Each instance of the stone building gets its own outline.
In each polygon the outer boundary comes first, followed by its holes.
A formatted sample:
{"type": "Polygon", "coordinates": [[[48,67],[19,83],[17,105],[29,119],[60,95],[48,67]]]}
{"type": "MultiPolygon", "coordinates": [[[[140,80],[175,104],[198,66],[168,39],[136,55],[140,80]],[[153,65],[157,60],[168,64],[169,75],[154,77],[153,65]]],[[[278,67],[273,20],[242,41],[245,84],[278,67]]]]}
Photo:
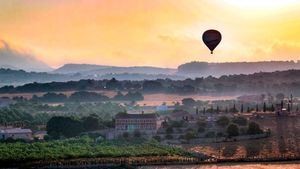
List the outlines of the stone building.
{"type": "Polygon", "coordinates": [[[155,134],[157,130],[157,124],[158,122],[156,114],[132,114],[120,113],[116,115],[115,120],[115,130],[117,133],[132,132],[137,130],[144,133],[151,134],[155,134]]]}
{"type": "Polygon", "coordinates": [[[6,129],[0,129],[0,139],[6,140],[6,139],[10,138],[14,139],[18,139],[31,140],[32,138],[32,131],[30,129],[14,128],[8,128],[6,129]]]}

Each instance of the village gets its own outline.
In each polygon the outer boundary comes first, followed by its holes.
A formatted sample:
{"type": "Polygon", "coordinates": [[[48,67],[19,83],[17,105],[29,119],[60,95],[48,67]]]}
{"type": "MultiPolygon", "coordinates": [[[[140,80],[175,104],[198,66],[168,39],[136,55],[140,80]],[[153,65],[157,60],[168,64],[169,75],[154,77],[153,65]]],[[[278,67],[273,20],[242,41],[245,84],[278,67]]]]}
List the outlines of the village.
{"type": "MultiPolygon", "coordinates": [[[[169,144],[192,144],[203,143],[224,142],[248,140],[254,139],[265,138],[271,135],[272,131],[268,128],[255,122],[257,119],[266,118],[278,118],[296,116],[300,115],[299,110],[291,111],[291,104],[282,104],[275,104],[274,111],[258,110],[258,108],[255,110],[244,112],[243,110],[237,111],[235,107],[231,110],[218,110],[218,108],[213,112],[208,109],[199,110],[198,108],[193,107],[191,111],[176,109],[172,106],[168,106],[164,104],[156,106],[154,110],[150,110],[148,105],[149,112],[144,111],[148,109],[146,105],[139,113],[135,112],[119,112],[114,118],[114,127],[98,130],[86,132],[87,135],[89,133],[98,134],[101,138],[109,140],[122,138],[123,139],[128,139],[137,137],[141,137],[147,139],[154,139],[162,143],[169,144]]],[[[44,137],[48,135],[46,130],[37,130],[33,131],[29,128],[23,128],[21,123],[19,126],[6,124],[0,128],[0,140],[23,140],[27,141],[38,140],[44,140],[44,137]]],[[[2,105],[9,104],[13,104],[8,99],[3,99],[2,105]]],[[[241,99],[248,99],[242,101],[250,101],[248,96],[241,99]]]]}

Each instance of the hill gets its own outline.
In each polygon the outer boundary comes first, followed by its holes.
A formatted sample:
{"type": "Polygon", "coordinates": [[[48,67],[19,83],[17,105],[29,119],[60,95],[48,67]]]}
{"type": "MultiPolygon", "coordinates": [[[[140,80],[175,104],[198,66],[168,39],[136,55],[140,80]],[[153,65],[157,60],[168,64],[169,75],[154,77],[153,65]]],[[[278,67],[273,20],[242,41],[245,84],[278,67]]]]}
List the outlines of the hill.
{"type": "Polygon", "coordinates": [[[94,65],[92,64],[66,64],[61,67],[52,71],[52,73],[67,74],[73,74],[81,72],[91,71],[93,70],[107,68],[111,66],[94,65]]]}
{"type": "Polygon", "coordinates": [[[258,93],[277,93],[279,92],[287,94],[293,93],[296,96],[300,96],[300,70],[289,70],[287,71],[265,72],[256,73],[248,75],[224,75],[218,78],[210,76],[205,78],[201,78],[180,80],[162,79],[133,81],[113,79],[109,80],[86,80],[63,82],[39,83],[32,83],[16,87],[8,86],[0,88],[0,93],[37,92],[62,91],[97,90],[124,90],[126,91],[131,90],[143,92],[158,93],[192,94],[215,94],[219,95],[224,94],[244,94],[249,93],[253,94],[258,93]]]}
{"type": "Polygon", "coordinates": [[[178,74],[181,75],[185,75],[191,77],[202,77],[213,76],[218,77],[223,75],[246,74],[251,74],[259,72],[267,72],[282,71],[292,69],[300,69],[300,61],[296,62],[292,61],[264,61],[262,62],[237,62],[219,63],[197,62],[192,62],[180,65],[178,68],[178,74]]]}
{"type": "Polygon", "coordinates": [[[111,71],[106,71],[100,74],[85,73],[65,74],[54,73],[40,72],[27,72],[23,70],[18,70],[6,69],[0,68],[0,86],[11,85],[16,86],[23,85],[27,83],[31,83],[35,82],[40,83],[54,82],[52,81],[59,82],[64,82],[73,80],[88,79],[93,79],[97,80],[108,79],[116,78],[122,80],[140,80],[149,79],[147,80],[162,79],[168,78],[171,79],[183,79],[185,78],[181,76],[162,74],[153,74],[131,73],[109,73],[105,74],[106,72],[110,72],[111,71]]]}
{"type": "Polygon", "coordinates": [[[79,73],[85,76],[91,75],[96,76],[101,76],[107,74],[122,74],[126,73],[131,74],[137,74],[135,73],[142,74],[152,74],[150,75],[164,74],[168,75],[176,73],[176,69],[162,68],[146,66],[139,66],[127,67],[107,66],[102,65],[82,64],[65,64],[65,65],[53,71],[53,73],[68,74],[72,74],[79,73]]]}

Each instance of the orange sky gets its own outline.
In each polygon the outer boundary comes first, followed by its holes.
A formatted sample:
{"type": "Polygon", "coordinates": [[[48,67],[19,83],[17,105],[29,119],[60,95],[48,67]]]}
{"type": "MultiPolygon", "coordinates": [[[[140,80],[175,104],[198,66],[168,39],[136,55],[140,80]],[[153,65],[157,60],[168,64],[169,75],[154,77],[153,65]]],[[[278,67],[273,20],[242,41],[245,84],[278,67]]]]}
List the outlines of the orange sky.
{"type": "Polygon", "coordinates": [[[138,65],[145,65],[171,67],[176,67],[184,62],[195,61],[223,62],[234,61],[288,60],[300,60],[300,2],[296,0],[240,0],[140,0],[19,0],[2,0],[0,4],[0,39],[4,40],[16,47],[33,54],[40,60],[54,67],[67,63],[86,63],[125,66],[138,65]],[[210,55],[209,51],[203,44],[201,38],[203,32],[209,28],[217,29],[223,34],[223,40],[217,48],[214,55],[210,55]]]}

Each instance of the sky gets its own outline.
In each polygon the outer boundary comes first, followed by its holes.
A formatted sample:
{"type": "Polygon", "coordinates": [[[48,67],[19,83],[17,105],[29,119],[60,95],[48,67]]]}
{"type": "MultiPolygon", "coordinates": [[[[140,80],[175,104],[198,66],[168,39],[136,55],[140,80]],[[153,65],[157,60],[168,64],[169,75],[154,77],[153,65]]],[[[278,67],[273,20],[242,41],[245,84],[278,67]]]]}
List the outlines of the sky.
{"type": "Polygon", "coordinates": [[[67,63],[83,63],[122,66],[145,66],[176,67],[182,63],[194,61],[223,62],[285,60],[300,60],[300,2],[296,0],[178,0],[57,0],[0,0],[0,40],[4,41],[16,50],[34,55],[39,60],[53,67],[58,67],[67,63]],[[212,56],[202,41],[202,33],[208,29],[218,29],[222,34],[223,39],[212,56]]]}

